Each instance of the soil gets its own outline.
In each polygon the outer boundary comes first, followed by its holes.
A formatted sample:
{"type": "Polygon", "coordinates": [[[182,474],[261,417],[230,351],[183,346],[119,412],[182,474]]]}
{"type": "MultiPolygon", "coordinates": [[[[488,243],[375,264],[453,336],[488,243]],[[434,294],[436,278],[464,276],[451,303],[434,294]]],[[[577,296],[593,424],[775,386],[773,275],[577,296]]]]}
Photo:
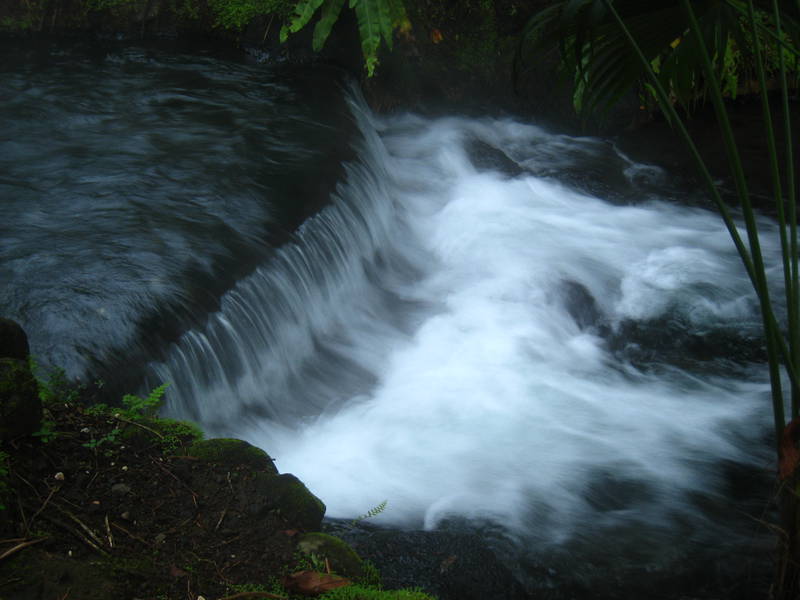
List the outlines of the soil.
{"type": "Polygon", "coordinates": [[[291,476],[278,476],[267,455],[252,447],[253,455],[225,456],[210,460],[189,455],[196,440],[190,428],[166,420],[116,418],[112,412],[97,413],[77,403],[60,401],[45,408],[45,422],[51,422],[52,433],[6,443],[2,448],[9,456],[5,510],[0,510],[0,600],[84,600],[116,598],[171,599],[224,598],[255,584],[276,586],[281,578],[302,568],[304,558],[296,552],[297,540],[304,528],[318,528],[323,512],[316,517],[283,508],[257,483],[293,480],[291,476]]]}

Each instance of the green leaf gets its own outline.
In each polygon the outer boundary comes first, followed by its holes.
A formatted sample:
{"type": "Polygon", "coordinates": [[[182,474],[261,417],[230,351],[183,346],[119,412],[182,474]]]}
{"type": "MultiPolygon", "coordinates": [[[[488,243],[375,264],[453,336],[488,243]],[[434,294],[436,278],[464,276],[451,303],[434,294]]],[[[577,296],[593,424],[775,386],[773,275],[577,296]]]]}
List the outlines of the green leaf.
{"type": "Polygon", "coordinates": [[[378,63],[377,52],[383,32],[388,28],[391,40],[391,14],[387,0],[359,0],[355,7],[363,54],[367,69],[368,76],[372,76],[378,63]]]}
{"type": "Polygon", "coordinates": [[[304,27],[310,20],[318,8],[323,4],[324,0],[300,0],[295,8],[295,15],[288,27],[290,32],[295,33],[304,27]]]}
{"type": "Polygon", "coordinates": [[[321,51],[331,31],[334,24],[337,20],[346,0],[328,0],[323,7],[321,16],[315,27],[313,37],[312,46],[315,52],[321,51]]]}

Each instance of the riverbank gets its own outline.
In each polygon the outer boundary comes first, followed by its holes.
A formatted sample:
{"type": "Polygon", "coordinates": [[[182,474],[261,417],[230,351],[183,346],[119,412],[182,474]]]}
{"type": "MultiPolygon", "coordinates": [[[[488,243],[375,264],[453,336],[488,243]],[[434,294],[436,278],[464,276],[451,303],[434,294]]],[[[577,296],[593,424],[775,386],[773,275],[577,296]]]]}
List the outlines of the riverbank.
{"type": "Polygon", "coordinates": [[[430,597],[417,591],[380,592],[381,580],[374,567],[362,561],[341,539],[320,532],[325,506],[293,474],[279,474],[268,454],[242,441],[226,439],[203,440],[201,431],[190,423],[154,417],[163,388],[142,399],[128,395],[117,408],[97,403],[92,390],[69,385],[58,374],[38,382],[38,397],[26,397],[31,387],[17,385],[17,379],[26,379],[24,365],[11,356],[3,360],[1,406],[5,419],[0,459],[0,598],[17,600],[138,598],[143,599],[260,597],[285,598],[300,596],[343,598],[426,600],[430,597]],[[28,417],[37,412],[37,400],[43,404],[38,424],[28,417]],[[325,592],[347,587],[349,592],[329,595],[325,592]]]}

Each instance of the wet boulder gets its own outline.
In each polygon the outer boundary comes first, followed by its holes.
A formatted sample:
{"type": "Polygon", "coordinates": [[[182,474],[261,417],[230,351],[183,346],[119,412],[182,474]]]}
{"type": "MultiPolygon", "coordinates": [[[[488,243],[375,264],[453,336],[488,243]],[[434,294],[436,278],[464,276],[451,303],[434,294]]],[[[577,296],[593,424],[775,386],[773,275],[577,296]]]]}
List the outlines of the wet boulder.
{"type": "Polygon", "coordinates": [[[28,361],[29,348],[26,334],[18,324],[8,319],[0,319],[0,439],[8,440],[32,434],[41,428],[42,412],[42,405],[36,380],[31,371],[28,361]]]}
{"type": "Polygon", "coordinates": [[[291,474],[272,475],[265,473],[255,473],[245,481],[239,491],[239,497],[242,508],[254,517],[260,517],[270,512],[278,513],[290,526],[306,531],[312,531],[320,529],[325,510],[325,504],[307,489],[303,482],[291,474]]]}
{"type": "Polygon", "coordinates": [[[30,353],[27,335],[21,326],[13,320],[5,318],[0,318],[0,358],[11,358],[21,360],[27,360],[30,353]]]}
{"type": "Polygon", "coordinates": [[[308,556],[327,560],[332,571],[337,574],[352,579],[362,579],[365,575],[362,560],[350,546],[338,537],[320,532],[311,532],[303,535],[299,538],[297,546],[298,550],[308,556]]]}
{"type": "Polygon", "coordinates": [[[257,471],[262,471],[276,475],[278,471],[274,465],[273,460],[265,451],[242,440],[222,438],[197,441],[190,447],[187,454],[196,458],[207,461],[225,464],[233,467],[238,466],[244,466],[257,471]]]}

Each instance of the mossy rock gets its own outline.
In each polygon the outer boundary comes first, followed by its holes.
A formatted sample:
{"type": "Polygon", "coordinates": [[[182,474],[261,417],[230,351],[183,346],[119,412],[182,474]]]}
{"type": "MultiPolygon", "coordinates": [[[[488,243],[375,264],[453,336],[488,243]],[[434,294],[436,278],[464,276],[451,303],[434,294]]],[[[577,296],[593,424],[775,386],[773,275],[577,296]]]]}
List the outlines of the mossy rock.
{"type": "Polygon", "coordinates": [[[42,404],[39,395],[37,383],[26,361],[13,358],[0,358],[0,439],[8,440],[32,434],[41,428],[42,414],[42,404]]]}
{"type": "Polygon", "coordinates": [[[233,466],[246,466],[259,471],[263,471],[277,476],[278,471],[273,463],[273,459],[264,451],[242,440],[235,439],[218,438],[195,442],[188,450],[187,455],[211,462],[223,463],[233,466]]]}
{"type": "Polygon", "coordinates": [[[332,569],[335,573],[351,579],[362,579],[365,575],[362,560],[350,546],[338,537],[318,532],[312,532],[303,535],[299,540],[297,546],[298,550],[309,556],[313,555],[321,559],[327,559],[332,569]]]}
{"type": "Polygon", "coordinates": [[[27,336],[22,327],[14,321],[6,318],[0,318],[0,358],[11,358],[23,360],[27,360],[29,353],[29,346],[27,336]]]}
{"type": "Polygon", "coordinates": [[[241,509],[258,518],[274,511],[281,515],[289,527],[307,531],[319,530],[325,511],[325,504],[309,491],[303,483],[292,474],[273,475],[262,472],[258,472],[242,483],[240,498],[241,509]]]}

